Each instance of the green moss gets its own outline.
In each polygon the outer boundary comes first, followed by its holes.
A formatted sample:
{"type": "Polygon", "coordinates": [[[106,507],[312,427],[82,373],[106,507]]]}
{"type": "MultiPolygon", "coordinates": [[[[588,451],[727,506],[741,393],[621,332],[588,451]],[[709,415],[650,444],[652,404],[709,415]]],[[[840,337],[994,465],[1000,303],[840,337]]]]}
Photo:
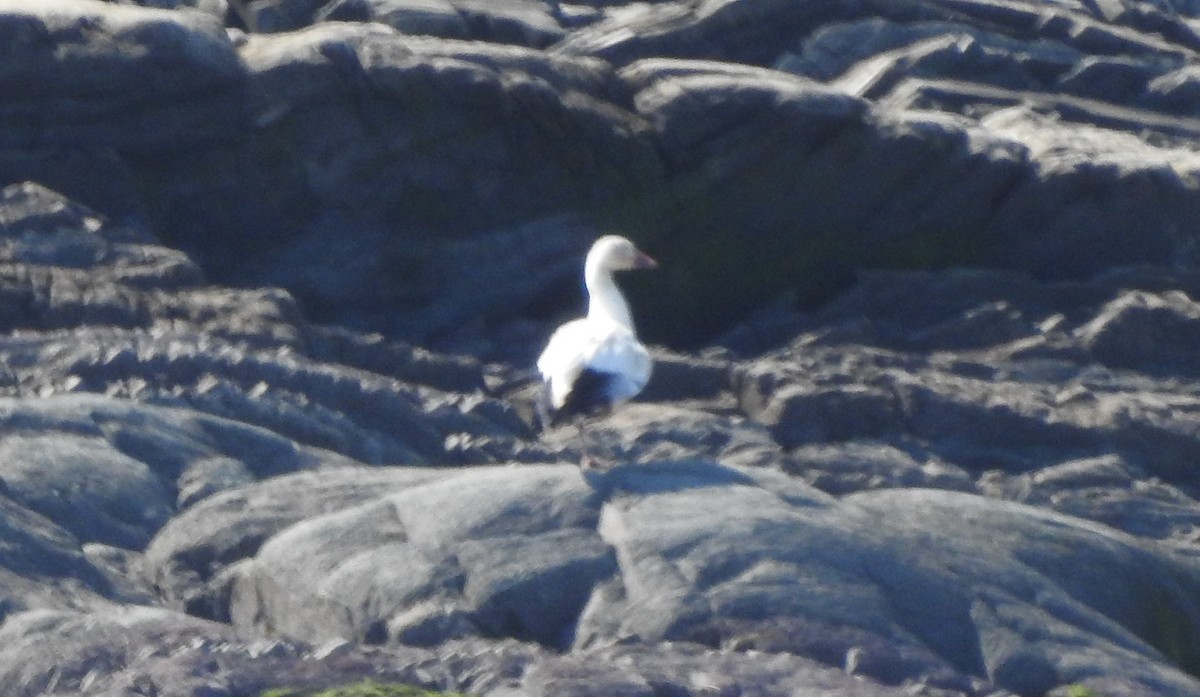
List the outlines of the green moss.
{"type": "Polygon", "coordinates": [[[1067,697],[1101,697],[1101,695],[1082,685],[1074,684],[1067,687],[1067,697]]]}
{"type": "Polygon", "coordinates": [[[261,697],[470,697],[462,693],[432,691],[410,685],[394,683],[379,683],[369,680],[362,682],[324,690],[316,691],[287,688],[273,688],[262,693],[261,697]]]}

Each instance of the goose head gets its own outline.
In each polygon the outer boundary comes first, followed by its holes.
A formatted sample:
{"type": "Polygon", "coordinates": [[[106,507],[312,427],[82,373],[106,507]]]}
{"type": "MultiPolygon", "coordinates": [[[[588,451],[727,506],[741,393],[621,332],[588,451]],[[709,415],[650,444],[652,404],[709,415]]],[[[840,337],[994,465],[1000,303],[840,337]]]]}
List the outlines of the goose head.
{"type": "Polygon", "coordinates": [[[627,238],[617,235],[607,235],[598,239],[593,245],[587,256],[586,266],[597,271],[611,272],[634,269],[651,269],[657,267],[657,262],[641,251],[627,238]]]}

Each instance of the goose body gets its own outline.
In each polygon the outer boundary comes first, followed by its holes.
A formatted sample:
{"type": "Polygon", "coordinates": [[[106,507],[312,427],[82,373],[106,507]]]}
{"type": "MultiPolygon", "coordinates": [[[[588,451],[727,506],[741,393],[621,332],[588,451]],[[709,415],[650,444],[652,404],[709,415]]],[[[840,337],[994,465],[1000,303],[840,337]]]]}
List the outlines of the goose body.
{"type": "Polygon", "coordinates": [[[613,278],[613,272],[627,269],[654,268],[657,264],[625,238],[609,234],[596,241],[587,255],[584,278],[588,296],[587,316],[563,324],[553,334],[536,364],[545,386],[544,425],[554,426],[571,417],[603,413],[637,395],[649,380],[652,364],[648,351],[637,338],[628,306],[613,278]]]}

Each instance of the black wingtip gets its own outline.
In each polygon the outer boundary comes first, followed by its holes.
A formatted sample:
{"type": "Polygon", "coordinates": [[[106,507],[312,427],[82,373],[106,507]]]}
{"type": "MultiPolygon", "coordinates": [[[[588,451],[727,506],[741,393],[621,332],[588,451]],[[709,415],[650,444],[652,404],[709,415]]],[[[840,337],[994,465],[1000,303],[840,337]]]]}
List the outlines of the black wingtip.
{"type": "Polygon", "coordinates": [[[612,382],[615,378],[613,374],[585,368],[576,378],[562,406],[556,410],[552,410],[550,418],[550,427],[555,427],[576,416],[589,416],[604,413],[612,408],[611,392],[612,382]]]}

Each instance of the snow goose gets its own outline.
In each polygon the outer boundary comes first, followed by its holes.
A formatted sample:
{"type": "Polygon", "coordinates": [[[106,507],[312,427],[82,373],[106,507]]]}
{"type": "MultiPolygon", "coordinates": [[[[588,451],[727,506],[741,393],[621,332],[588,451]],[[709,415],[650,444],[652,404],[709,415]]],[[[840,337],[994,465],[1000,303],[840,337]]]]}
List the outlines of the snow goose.
{"type": "MultiPolygon", "coordinates": [[[[639,393],[649,380],[652,362],[647,350],[637,339],[628,305],[614,281],[613,273],[620,270],[656,268],[657,263],[622,236],[609,235],[598,238],[586,257],[584,277],[588,298],[587,316],[563,324],[553,333],[536,366],[544,381],[544,397],[539,406],[544,427],[554,427],[565,420],[606,412],[639,393]]],[[[580,431],[583,466],[590,465],[582,422],[576,421],[580,431]]]]}

